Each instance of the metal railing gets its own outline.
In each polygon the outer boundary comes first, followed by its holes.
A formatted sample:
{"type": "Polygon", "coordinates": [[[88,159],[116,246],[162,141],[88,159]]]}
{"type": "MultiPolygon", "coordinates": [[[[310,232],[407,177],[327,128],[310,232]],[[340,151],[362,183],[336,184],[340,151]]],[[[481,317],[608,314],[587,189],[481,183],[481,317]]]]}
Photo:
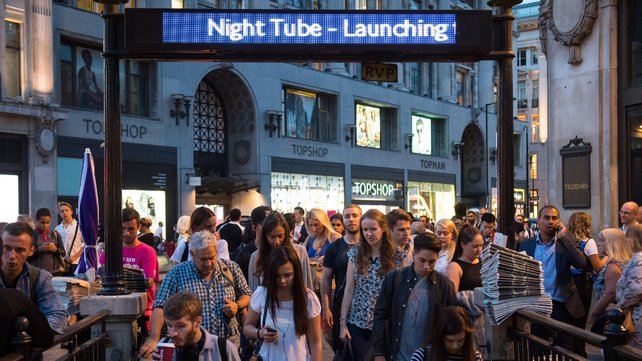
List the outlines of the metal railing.
{"type": "Polygon", "coordinates": [[[513,326],[509,331],[509,335],[512,339],[514,344],[514,359],[518,361],[542,361],[546,360],[565,361],[590,361],[587,357],[572,352],[554,343],[555,336],[560,333],[567,335],[601,349],[603,361],[642,361],[642,352],[629,346],[625,345],[627,330],[621,325],[625,315],[619,310],[611,310],[609,314],[610,323],[605,329],[605,336],[599,335],[583,329],[575,327],[528,310],[520,310],[513,315],[513,326]],[[532,335],[528,329],[523,326],[528,323],[534,324],[544,328],[548,331],[548,340],[532,335]]]}
{"type": "MultiPolygon", "coordinates": [[[[54,336],[53,345],[47,349],[60,345],[60,347],[66,349],[68,353],[58,358],[56,361],[70,360],[97,361],[105,361],[105,348],[110,345],[110,338],[106,331],[106,321],[111,312],[108,310],[101,310],[95,314],[87,317],[70,326],[66,329],[64,334],[54,336]],[[101,324],[100,332],[92,336],[91,331],[92,326],[101,324]]],[[[28,322],[25,317],[20,316],[15,322],[17,333],[11,340],[12,349],[13,353],[0,357],[0,361],[26,361],[38,358],[46,349],[36,349],[31,346],[31,338],[26,332],[28,326],[28,322]]]]}

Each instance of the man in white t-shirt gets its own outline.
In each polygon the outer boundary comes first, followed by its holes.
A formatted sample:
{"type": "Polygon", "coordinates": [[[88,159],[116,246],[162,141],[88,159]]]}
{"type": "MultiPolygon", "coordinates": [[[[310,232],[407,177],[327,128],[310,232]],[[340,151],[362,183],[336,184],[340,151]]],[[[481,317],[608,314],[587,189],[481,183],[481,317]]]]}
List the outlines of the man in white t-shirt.
{"type": "Polygon", "coordinates": [[[58,204],[59,213],[62,218],[62,222],[54,229],[61,235],[65,251],[65,259],[69,264],[69,273],[73,275],[78,265],[78,263],[85,247],[80,230],[78,226],[78,222],[73,218],[73,207],[69,203],[60,201],[58,204]]]}
{"type": "Polygon", "coordinates": [[[160,242],[164,241],[163,233],[164,235],[163,222],[158,222],[159,226],[156,229],[154,233],[154,235],[156,243],[162,243],[160,242]]]}

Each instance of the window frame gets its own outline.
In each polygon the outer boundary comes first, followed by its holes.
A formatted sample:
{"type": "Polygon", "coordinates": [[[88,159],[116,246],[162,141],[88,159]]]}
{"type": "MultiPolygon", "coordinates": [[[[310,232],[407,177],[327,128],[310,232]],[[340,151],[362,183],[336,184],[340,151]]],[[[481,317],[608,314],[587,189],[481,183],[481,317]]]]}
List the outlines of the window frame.
{"type": "Polygon", "coordinates": [[[294,86],[287,84],[283,84],[282,89],[282,102],[283,120],[281,127],[280,135],[287,138],[299,140],[312,141],[333,144],[338,144],[338,127],[337,106],[338,102],[337,95],[330,93],[294,86]],[[290,112],[288,107],[289,101],[288,94],[298,95],[302,98],[294,98],[297,99],[303,99],[307,94],[314,95],[314,98],[310,116],[309,117],[310,123],[314,129],[309,130],[317,136],[308,138],[304,136],[292,136],[300,132],[296,124],[296,120],[292,120],[295,124],[294,128],[290,127],[290,115],[294,112],[290,112]],[[327,114],[326,129],[322,131],[323,124],[321,124],[321,114],[327,114]],[[316,122],[312,119],[315,108],[317,115],[316,122]],[[325,139],[320,135],[324,133],[328,135],[325,139]],[[293,128],[294,133],[290,132],[293,128]]]}
{"type": "MultiPolygon", "coordinates": [[[[399,151],[398,111],[397,108],[370,101],[357,99],[354,103],[354,121],[351,125],[355,128],[353,142],[356,147],[368,149],[376,149],[388,151],[399,151]],[[359,135],[364,132],[361,131],[358,110],[359,106],[370,108],[375,108],[379,110],[379,147],[359,144],[359,135]]],[[[363,108],[367,111],[368,109],[363,108]]]]}
{"type": "Polygon", "coordinates": [[[411,111],[411,126],[412,142],[411,153],[413,154],[433,157],[446,158],[448,157],[447,149],[448,137],[448,121],[447,117],[435,115],[419,111],[411,111]],[[430,150],[427,152],[417,152],[417,143],[416,124],[414,121],[414,117],[424,118],[430,120],[430,150]]]}
{"type": "Polygon", "coordinates": [[[10,18],[5,18],[4,22],[5,28],[4,27],[5,35],[5,65],[3,71],[10,72],[8,58],[9,53],[8,49],[12,49],[17,55],[17,75],[14,80],[16,81],[17,89],[11,89],[16,93],[10,95],[10,90],[6,80],[6,76],[3,78],[2,85],[5,88],[6,92],[2,93],[2,97],[7,98],[15,98],[23,95],[24,87],[24,71],[25,67],[24,62],[24,54],[23,50],[24,46],[24,23],[10,18]],[[15,24],[18,30],[17,36],[18,38],[17,47],[7,41],[6,35],[8,23],[15,24]]]}

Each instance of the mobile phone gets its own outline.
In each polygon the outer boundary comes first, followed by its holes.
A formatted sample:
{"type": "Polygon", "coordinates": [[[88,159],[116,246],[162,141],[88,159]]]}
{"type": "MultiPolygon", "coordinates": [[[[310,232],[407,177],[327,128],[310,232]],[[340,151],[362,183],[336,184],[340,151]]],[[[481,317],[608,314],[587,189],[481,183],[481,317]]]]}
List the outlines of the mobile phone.
{"type": "Polygon", "coordinates": [[[265,327],[268,332],[273,333],[278,333],[276,332],[278,331],[273,328],[269,326],[267,326],[265,327]]]}

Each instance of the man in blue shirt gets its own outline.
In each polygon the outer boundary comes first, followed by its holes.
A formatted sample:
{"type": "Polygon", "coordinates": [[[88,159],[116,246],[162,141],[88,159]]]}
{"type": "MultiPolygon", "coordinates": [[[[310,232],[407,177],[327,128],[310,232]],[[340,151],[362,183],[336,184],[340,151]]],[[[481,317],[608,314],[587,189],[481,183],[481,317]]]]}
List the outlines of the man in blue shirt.
{"type": "MultiPolygon", "coordinates": [[[[558,209],[551,205],[546,205],[539,211],[538,224],[540,232],[537,237],[526,239],[519,243],[518,250],[525,251],[528,255],[541,262],[543,268],[545,293],[549,294],[553,301],[553,311],[550,318],[578,327],[585,327],[579,322],[586,313],[571,273],[571,266],[580,269],[586,267],[586,257],[580,249],[578,244],[565,236],[565,228],[561,222],[558,209]]],[[[556,344],[581,355],[586,354],[582,344],[575,341],[572,337],[560,333],[555,340],[556,344]]],[[[546,330],[533,326],[532,331],[534,335],[547,339],[546,330]]]]}
{"type": "Polygon", "coordinates": [[[28,224],[20,222],[7,224],[2,234],[2,261],[0,265],[0,288],[13,288],[19,290],[32,299],[46,318],[52,330],[57,333],[62,334],[67,323],[67,315],[65,307],[53,287],[51,274],[45,270],[34,267],[26,263],[27,258],[34,253],[33,231],[28,224]]]}

